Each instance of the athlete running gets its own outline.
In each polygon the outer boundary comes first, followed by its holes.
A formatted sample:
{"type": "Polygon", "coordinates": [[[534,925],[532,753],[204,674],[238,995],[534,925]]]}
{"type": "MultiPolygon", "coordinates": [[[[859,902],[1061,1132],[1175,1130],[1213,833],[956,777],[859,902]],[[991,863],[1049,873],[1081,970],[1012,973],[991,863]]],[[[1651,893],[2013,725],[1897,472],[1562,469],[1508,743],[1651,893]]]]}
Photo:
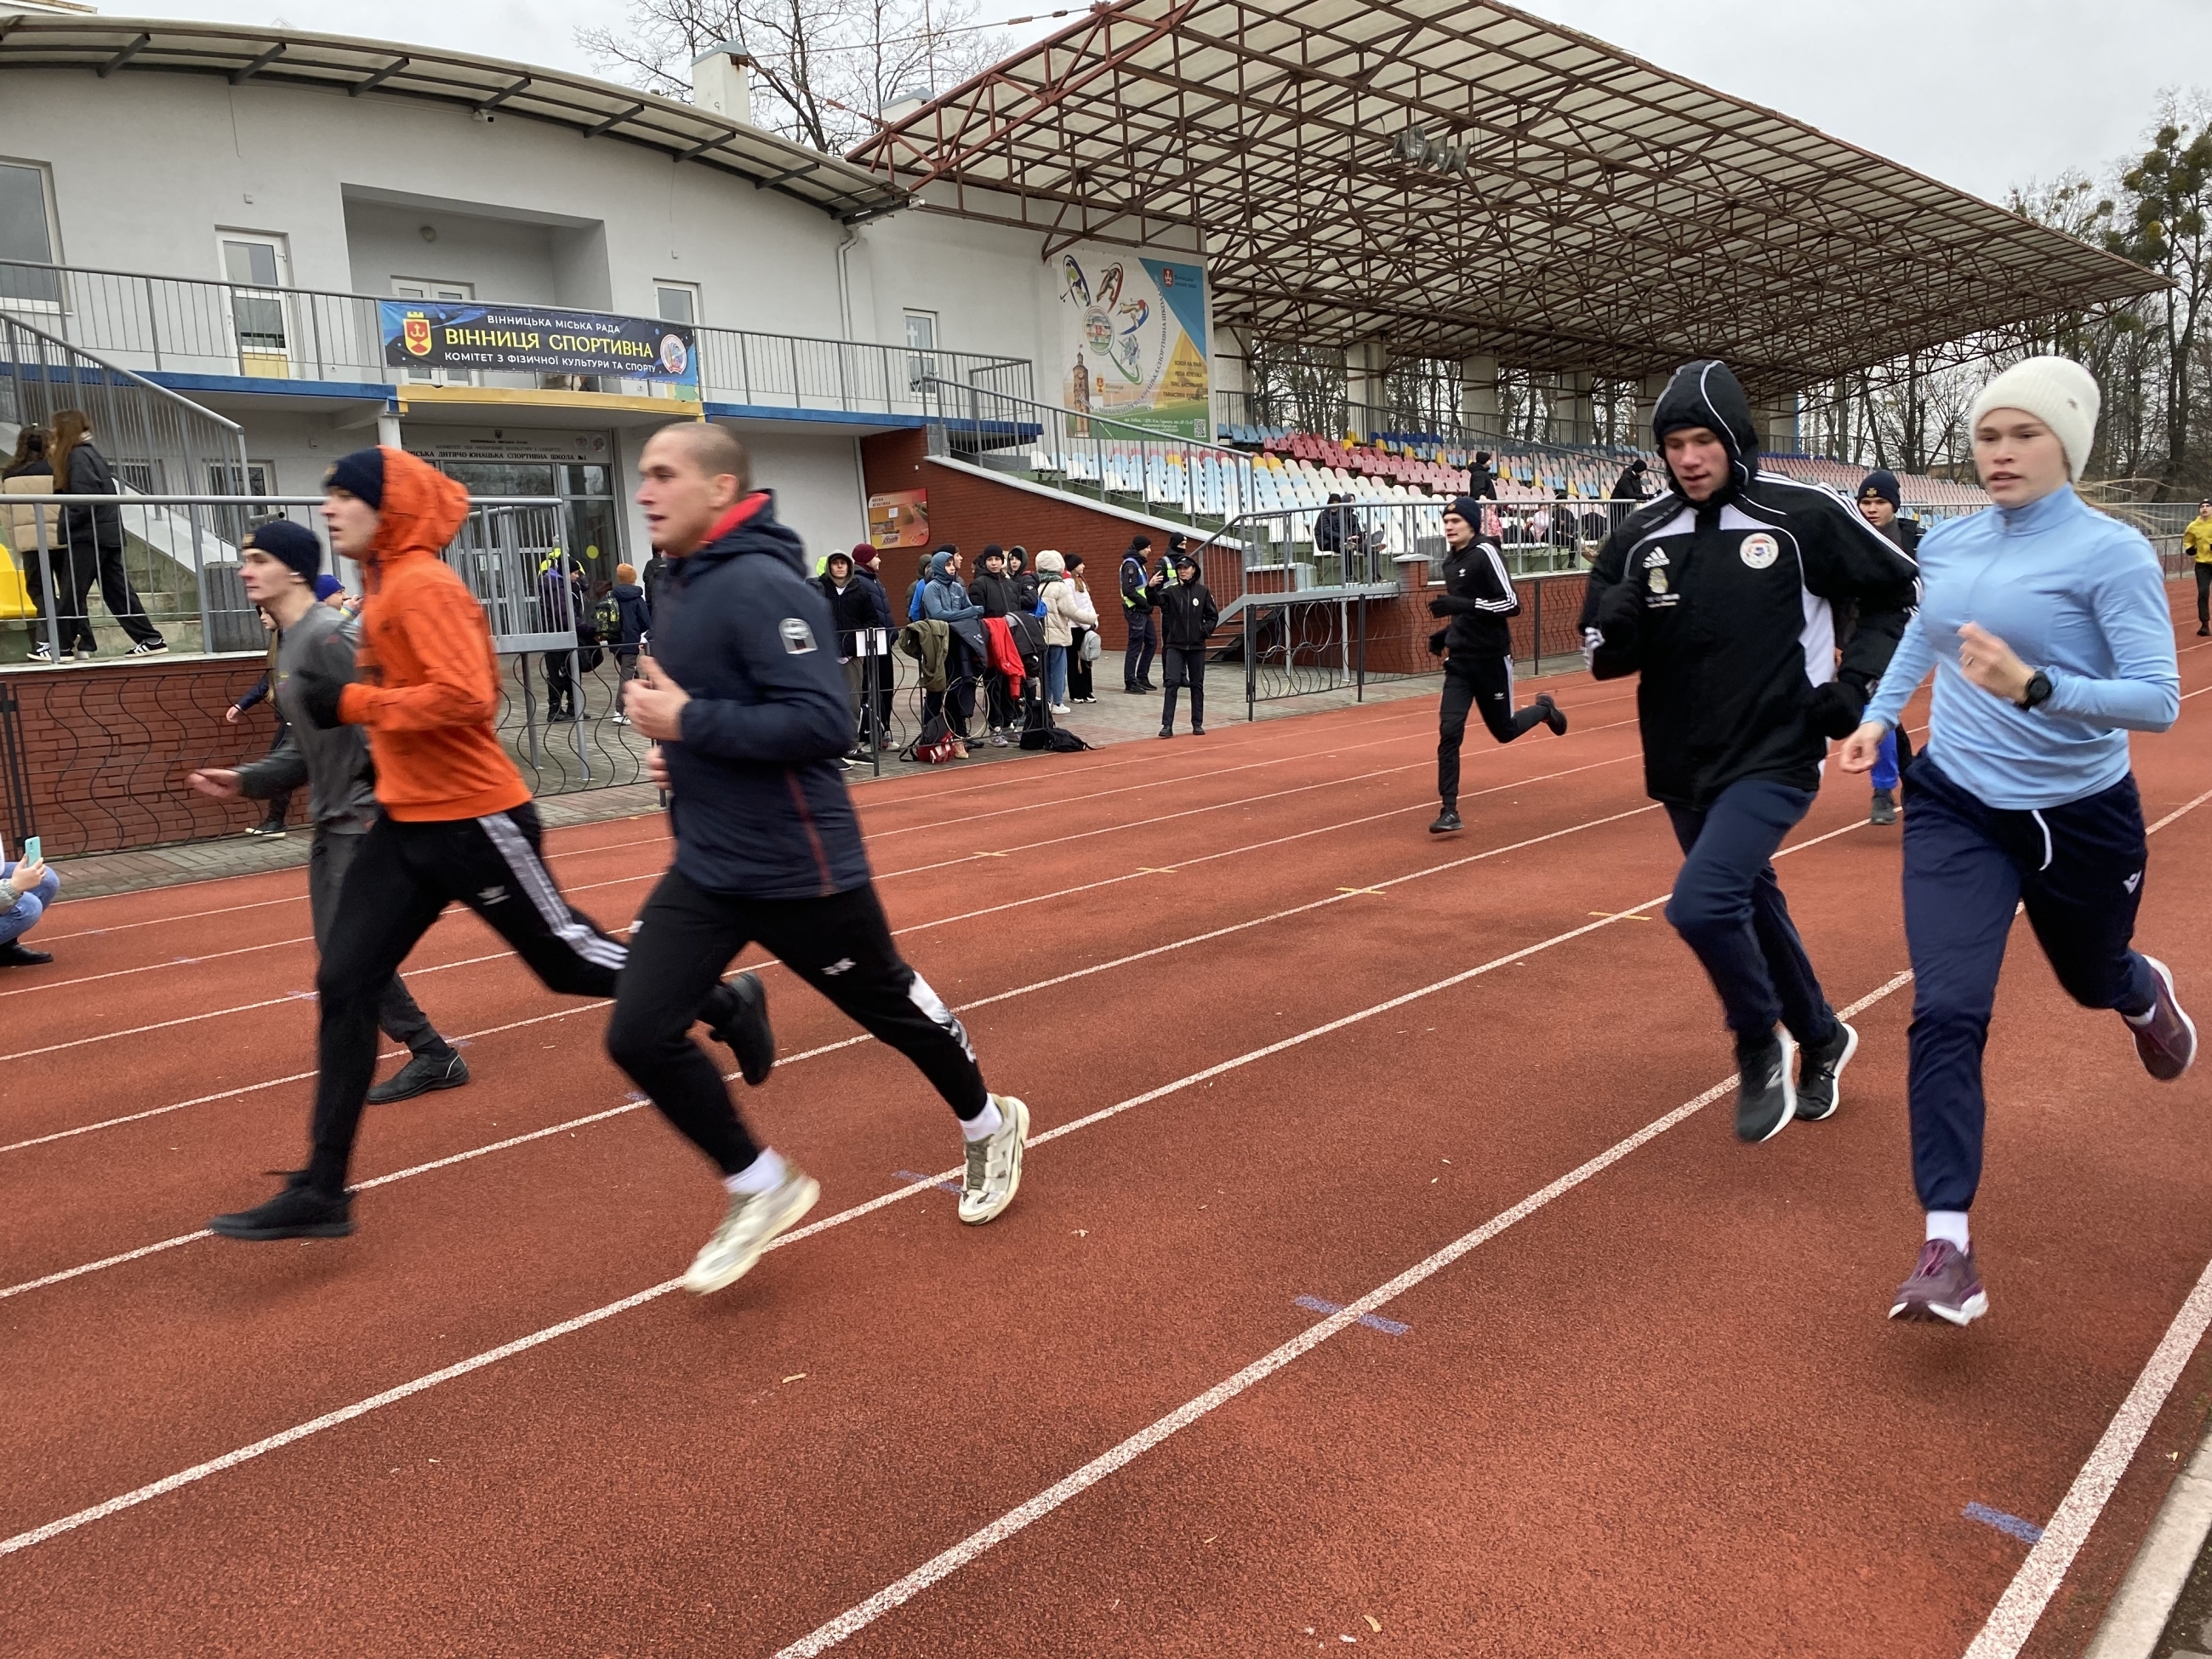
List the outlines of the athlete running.
{"type": "Polygon", "coordinates": [[[653,741],[653,774],[667,791],[678,858],[640,913],[606,1040],[610,1054],[719,1170],[730,1200],[725,1217],[683,1279],[700,1294],[732,1284],[818,1200],[818,1183],[748,1133],[715,1063],[690,1039],[687,1016],[747,944],[759,942],[860,1025],[911,1060],[953,1109],[966,1146],[966,1177],[957,1213],[969,1224],[987,1224],[1006,1208],[1018,1188],[1030,1111],[1019,1098],[988,1092],[965,1030],[927,982],[900,958],[874,890],[855,813],[836,762],[850,742],[850,713],[827,603],[810,582],[799,538],[776,520],[770,493],[754,490],[745,448],[723,428],[691,422],[662,428],[643,449],[638,496],[654,548],[672,562],[654,617],[653,653],[625,690],[625,707],[638,731],[653,741]]]}
{"type": "Polygon", "coordinates": [[[1988,1310],[1967,1224],[1982,1166],[1985,1108],[1982,1061],[2000,969],[2017,907],[2021,907],[2062,987],[2081,1006],[2120,1012],[2141,1062],[2155,1079],[2178,1079],[2194,1060],[2197,1037],[2164,964],[2130,948],[2147,860],[2146,830],[2130,765],[2129,731],[2164,732],[2179,713],[2178,660],[2161,566],[2141,534],[2084,504],[2070,485],[2088,458],[2100,395],[2089,372],[2065,358],[2039,357],[2013,366],[1981,390],[1969,415],[1976,464],[1996,510],[1938,526],[1921,544],[1923,600],[1841,763],[1863,773],[1932,665],[1936,680],[1928,743],[1905,775],[1903,905],[1916,992],[1908,1079],[1914,1181],[1926,1218],[1926,1241],[1889,1314],[1965,1325],[1988,1310]]]}
{"type": "MultiPolygon", "coordinates": [[[[1900,517],[1902,490],[1895,474],[1884,467],[1868,473],[1858,488],[1856,501],[1861,516],[1910,556],[1915,556],[1922,532],[1919,524],[1900,517]]],[[[1900,760],[1910,760],[1909,749],[1900,757],[1899,744],[1907,741],[1894,729],[1886,738],[1871,774],[1872,794],[1869,823],[1880,828],[1893,825],[1899,821],[1895,795],[1900,775],[1900,760]]],[[[1839,630],[1838,646],[1848,641],[1848,628],[1839,630]]]]}
{"type": "Polygon", "coordinates": [[[1712,978],[1735,1039],[1740,1078],[1735,1132],[1748,1143],[1771,1138],[1794,1117],[1824,1119],[1838,1109],[1839,1078],[1856,1047],[1856,1032],[1833,1015],[1792,921],[1770,861],[1783,839],[1811,808],[1829,738],[1846,737],[1858,726],[1870,686],[1881,676],[1914,602],[1914,564],[1832,493],[1759,470],[1748,401],[1731,373],[1719,362],[1697,361],[1677,370],[1655,407],[1654,430],[1673,487],[1628,515],[1599,551],[1582,612],[1586,654],[1600,679],[1640,673],[1638,700],[1648,793],[1665,805],[1685,858],[1666,914],[1712,978]],[[1837,664],[1832,607],[1856,602],[1857,627],[1837,664]]]}
{"type": "MultiPolygon", "coordinates": [[[[345,1177],[375,1059],[379,1007],[403,961],[449,902],[463,902],[500,933],[550,988],[577,996],[611,998],[625,950],[564,900],[539,854],[539,823],[527,789],[494,730],[501,682],[484,611],[439,554],[464,522],[469,499],[459,484],[402,449],[357,450],[337,461],[326,477],[325,513],[334,549],[362,564],[365,582],[356,680],[321,655],[301,659],[289,674],[301,714],[319,730],[355,724],[367,728],[379,806],[343,881],[316,980],[319,1002],[319,1066],[308,1164],[264,1204],[211,1220],[213,1232],[247,1241],[346,1236],[354,1230],[345,1177]]],[[[773,1042],[757,981],[702,986],[681,1013],[686,1022],[702,1012],[754,1079],[773,1063],[773,1042]]]]}
{"type": "Polygon", "coordinates": [[[1492,736],[1500,744],[1510,743],[1537,724],[1545,724],[1558,736],[1567,732],[1567,718],[1547,693],[1538,695],[1530,708],[1516,713],[1512,707],[1513,667],[1508,619],[1520,611],[1519,599],[1496,543],[1480,533],[1480,509],[1473,496],[1460,496],[1442,516],[1447,554],[1440,572],[1445,591],[1429,603],[1431,616],[1451,618],[1449,627],[1430,641],[1431,650],[1442,649],[1446,657],[1437,752],[1437,784],[1442,810],[1429,831],[1440,836],[1463,828],[1457,809],[1461,750],[1470,708],[1477,708],[1492,736]]]}

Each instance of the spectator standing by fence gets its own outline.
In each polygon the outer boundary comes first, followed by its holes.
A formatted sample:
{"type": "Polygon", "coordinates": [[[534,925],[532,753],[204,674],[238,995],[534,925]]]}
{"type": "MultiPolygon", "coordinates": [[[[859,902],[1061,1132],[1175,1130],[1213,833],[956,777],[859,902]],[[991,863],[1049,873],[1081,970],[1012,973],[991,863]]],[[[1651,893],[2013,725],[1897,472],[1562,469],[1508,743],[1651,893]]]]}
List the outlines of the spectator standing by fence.
{"type": "MultiPolygon", "coordinates": [[[[0,524],[24,581],[32,611],[31,625],[34,633],[29,653],[30,662],[51,665],[54,660],[48,628],[58,629],[58,615],[47,601],[46,570],[52,570],[56,592],[67,592],[67,556],[60,540],[58,513],[52,505],[11,504],[6,520],[0,524]],[[40,553],[42,540],[46,552],[43,566],[40,553]]],[[[27,424],[20,428],[16,446],[4,471],[0,472],[0,492],[25,495],[55,493],[49,434],[43,428],[27,424]]]]}
{"type": "Polygon", "coordinates": [[[564,557],[556,551],[541,568],[538,582],[541,631],[568,636],[567,646],[545,652],[543,659],[547,701],[547,725],[576,719],[574,668],[579,610],[574,583],[570,579],[564,557]]]}
{"type": "MultiPolygon", "coordinates": [[[[865,657],[864,699],[872,708],[875,740],[882,748],[894,747],[887,736],[893,700],[895,665],[887,648],[865,657]]],[[[871,543],[855,544],[852,554],[856,574],[867,586],[875,615],[874,626],[885,630],[884,640],[885,646],[894,633],[890,598],[882,579],[878,552],[871,543]]],[[[862,745],[865,749],[867,738],[866,712],[864,708],[862,745]]]]}
{"type": "MultiPolygon", "coordinates": [[[[142,657],[167,652],[167,643],[149,619],[124,568],[125,536],[121,511],[116,507],[88,504],[66,507],[63,520],[64,538],[70,548],[72,573],[69,607],[64,614],[64,647],[87,659],[95,654],[98,645],[88,619],[89,592],[96,580],[109,611],[132,641],[128,656],[142,657]]],[[[104,495],[119,495],[115,475],[106,457],[94,447],[92,424],[82,410],[63,410],[54,416],[53,472],[61,483],[57,493],[104,495]]]]}
{"type": "Polygon", "coordinates": [[[1097,609],[1089,594],[1085,573],[1085,562],[1079,553],[1066,556],[1066,581],[1091,614],[1091,623],[1072,624],[1068,660],[1068,701],[1073,703],[1096,703],[1091,659],[1085,654],[1091,641],[1097,636],[1097,609]]]}
{"type": "Polygon", "coordinates": [[[1086,630],[1096,626],[1096,612],[1088,596],[1066,578],[1065,561],[1057,550],[1043,550],[1037,556],[1037,575],[1042,585],[1039,592],[1044,606],[1045,676],[1048,697],[1052,714],[1072,713],[1068,694],[1071,653],[1078,629],[1086,630]]]}
{"type": "Polygon", "coordinates": [[[2197,515],[2184,530],[2184,547],[2192,558],[2199,626],[2196,631],[2198,637],[2212,636],[2212,500],[2201,501],[2197,515]]]}
{"type": "Polygon", "coordinates": [[[942,713],[949,729],[964,741],[968,736],[975,683],[985,658],[980,623],[983,607],[974,602],[960,577],[960,556],[957,546],[947,544],[929,562],[929,578],[921,594],[924,619],[946,623],[948,634],[945,668],[948,687],[945,693],[925,696],[924,724],[942,713]]]}
{"type": "MultiPolygon", "coordinates": [[[[998,544],[986,544],[980,557],[981,569],[969,587],[969,598],[979,608],[982,619],[1004,619],[1021,610],[1020,584],[1007,572],[1005,552],[998,544]]],[[[987,691],[989,741],[995,746],[1006,746],[1018,715],[1007,674],[989,665],[987,652],[983,670],[987,691]]]]}
{"type": "Polygon", "coordinates": [[[829,555],[823,573],[815,583],[828,602],[836,633],[836,650],[851,704],[854,732],[848,750],[859,752],[866,733],[866,660],[862,655],[862,633],[876,625],[876,604],[872,593],[873,585],[857,574],[851,553],[837,552],[829,555]]]}
{"type": "Polygon", "coordinates": [[[628,716],[622,711],[619,685],[634,676],[640,652],[651,628],[651,607],[647,588],[640,582],[636,568],[626,562],[617,564],[610,596],[613,611],[613,629],[602,630],[616,656],[618,678],[614,724],[629,724],[628,716]]]}
{"type": "Polygon", "coordinates": [[[1153,614],[1158,582],[1147,573],[1145,562],[1152,544],[1149,537],[1141,533],[1133,536],[1120,562],[1119,587],[1127,633],[1124,667],[1125,693],[1136,694],[1157,690],[1149,678],[1158,639],[1153,614]]]}
{"type": "MultiPolygon", "coordinates": [[[[1899,517],[1902,489],[1893,471],[1879,468],[1867,475],[1859,488],[1856,501],[1862,516],[1907,556],[1914,556],[1921,534],[1918,524],[1899,517]]],[[[1884,734],[1871,775],[1873,793],[1869,823],[1884,828],[1898,822],[1896,795],[1900,773],[1900,744],[1907,742],[1894,727],[1884,734]]],[[[1838,606],[1837,648],[1839,653],[1847,647],[1857,617],[1855,604],[1838,606]]],[[[1910,759],[1909,746],[1902,757],[1910,759]]]]}

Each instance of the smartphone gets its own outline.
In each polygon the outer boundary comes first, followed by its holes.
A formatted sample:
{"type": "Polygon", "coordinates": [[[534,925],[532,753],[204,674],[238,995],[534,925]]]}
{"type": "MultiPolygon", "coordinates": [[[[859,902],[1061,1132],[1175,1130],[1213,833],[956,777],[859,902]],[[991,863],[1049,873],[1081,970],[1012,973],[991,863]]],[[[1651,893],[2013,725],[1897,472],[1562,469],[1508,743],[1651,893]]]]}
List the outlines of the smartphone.
{"type": "Polygon", "coordinates": [[[27,839],[22,847],[22,862],[40,862],[42,854],[42,837],[33,836],[27,839]]]}

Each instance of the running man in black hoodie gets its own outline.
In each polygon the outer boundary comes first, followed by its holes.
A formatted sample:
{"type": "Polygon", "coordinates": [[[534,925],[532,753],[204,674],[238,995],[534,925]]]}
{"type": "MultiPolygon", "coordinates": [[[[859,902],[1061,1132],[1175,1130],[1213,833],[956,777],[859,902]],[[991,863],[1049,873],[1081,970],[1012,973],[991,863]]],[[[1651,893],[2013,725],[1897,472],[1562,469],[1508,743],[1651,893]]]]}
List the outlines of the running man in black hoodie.
{"type": "Polygon", "coordinates": [[[1512,707],[1513,667],[1508,620],[1522,607],[1496,543],[1480,533],[1480,508],[1473,496],[1460,496],[1442,517],[1448,553],[1440,572],[1445,591],[1430,602],[1431,616],[1451,618],[1449,627],[1431,640],[1431,648],[1446,653],[1445,682],[1441,702],[1437,773],[1441,812],[1429,828],[1431,834],[1449,834],[1464,827],[1457,809],[1461,749],[1470,708],[1479,708],[1486,726],[1498,744],[1510,743],[1539,723],[1564,736],[1568,721],[1548,693],[1539,694],[1529,708],[1516,712],[1512,707]]]}
{"type": "Polygon", "coordinates": [[[1796,1116],[1817,1121],[1836,1111],[1839,1076],[1856,1048],[1856,1033],[1833,1015],[1790,916],[1770,860],[1784,838],[1811,808],[1829,739],[1851,734],[1917,602],[1915,563],[1830,491],[1759,470],[1747,398],[1724,364],[1700,360],[1678,368],[1655,408],[1654,430],[1672,486],[1623,520],[1600,551],[1589,581],[1582,618],[1586,657],[1599,679],[1636,674],[1648,793],[1665,805],[1686,858],[1666,914],[1711,975],[1735,1037],[1741,1079],[1735,1128],[1742,1140],[1762,1141],[1796,1116]],[[1836,610],[1856,602],[1858,623],[1838,665],[1834,649],[1836,610]]]}
{"type": "MultiPolygon", "coordinates": [[[[851,742],[851,719],[827,601],[806,577],[799,538],[775,520],[772,496],[752,489],[749,455],[733,435],[714,425],[687,422],[660,429],[642,451],[638,498],[654,546],[672,561],[655,613],[654,651],[623,691],[634,726],[657,744],[650,765],[669,793],[676,859],[634,923],[605,1041],[611,1057],[719,1170],[730,1200],[724,1218],[682,1279],[702,1294],[731,1285],[819,1199],[818,1184],[746,1132],[717,1063],[689,1036],[692,1017],[737,954],[756,940],[859,1024],[912,1061],[954,1111],[968,1150],[959,1219],[977,1225],[1002,1212],[1018,1189],[1030,1113],[1018,1098],[988,1093],[966,1030],[930,986],[900,957],[873,888],[856,815],[836,762],[851,742]]],[[[748,1082],[765,1080],[766,1066],[747,1071],[748,1082]]]]}

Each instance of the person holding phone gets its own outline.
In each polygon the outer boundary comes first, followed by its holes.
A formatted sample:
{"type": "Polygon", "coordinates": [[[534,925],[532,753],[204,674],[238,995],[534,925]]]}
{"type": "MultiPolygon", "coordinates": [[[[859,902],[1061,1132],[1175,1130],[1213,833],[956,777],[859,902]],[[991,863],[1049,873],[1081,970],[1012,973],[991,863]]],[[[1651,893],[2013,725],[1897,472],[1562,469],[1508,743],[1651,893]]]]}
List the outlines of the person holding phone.
{"type": "Polygon", "coordinates": [[[54,901],[59,886],[59,875],[43,862],[40,839],[33,836],[25,842],[21,860],[0,864],[0,968],[49,964],[53,959],[51,954],[26,947],[21,942],[22,935],[29,931],[54,901]]]}

